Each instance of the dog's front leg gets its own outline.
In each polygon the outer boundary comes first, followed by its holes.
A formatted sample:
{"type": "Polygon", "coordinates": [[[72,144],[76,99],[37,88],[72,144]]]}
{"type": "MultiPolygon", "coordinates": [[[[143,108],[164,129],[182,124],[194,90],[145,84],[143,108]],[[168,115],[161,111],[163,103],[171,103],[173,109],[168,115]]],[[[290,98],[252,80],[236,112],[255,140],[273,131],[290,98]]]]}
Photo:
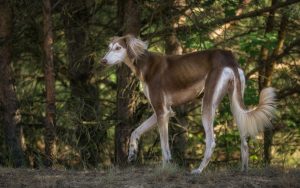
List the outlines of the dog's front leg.
{"type": "Polygon", "coordinates": [[[129,148],[128,161],[131,162],[135,160],[136,160],[137,156],[138,146],[138,140],[140,139],[141,135],[153,128],[157,122],[156,114],[154,113],[152,116],[145,121],[138,127],[133,131],[131,135],[129,148]]]}
{"type": "Polygon", "coordinates": [[[157,115],[158,117],[158,126],[160,137],[161,146],[163,158],[163,166],[170,162],[171,158],[171,154],[169,146],[168,131],[169,114],[168,112],[164,112],[159,115],[157,115]]]}

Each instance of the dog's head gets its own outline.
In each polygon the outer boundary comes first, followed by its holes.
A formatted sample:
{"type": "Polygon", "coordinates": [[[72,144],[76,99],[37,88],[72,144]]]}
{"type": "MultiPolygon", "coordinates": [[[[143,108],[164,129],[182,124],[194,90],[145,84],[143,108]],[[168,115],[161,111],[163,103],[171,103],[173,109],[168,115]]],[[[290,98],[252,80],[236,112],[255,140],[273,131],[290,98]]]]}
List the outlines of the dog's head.
{"type": "Polygon", "coordinates": [[[109,45],[108,51],[105,56],[101,59],[101,63],[108,65],[113,65],[118,64],[125,61],[127,57],[130,61],[137,58],[144,53],[144,52],[147,48],[147,43],[139,39],[138,39],[131,35],[125,35],[127,36],[117,37],[113,37],[109,45]]]}

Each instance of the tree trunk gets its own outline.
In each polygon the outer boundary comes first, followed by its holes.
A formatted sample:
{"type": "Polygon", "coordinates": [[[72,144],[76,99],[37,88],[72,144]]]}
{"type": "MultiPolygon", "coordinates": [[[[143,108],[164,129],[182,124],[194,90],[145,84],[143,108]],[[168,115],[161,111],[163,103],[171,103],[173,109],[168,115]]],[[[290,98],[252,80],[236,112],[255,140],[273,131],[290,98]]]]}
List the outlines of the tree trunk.
{"type": "MultiPolygon", "coordinates": [[[[131,131],[135,122],[135,116],[134,116],[136,105],[136,94],[139,87],[137,79],[131,75],[131,72],[127,66],[123,65],[118,68],[117,73],[117,118],[118,122],[115,129],[115,163],[119,165],[125,164],[127,163],[128,147],[130,136],[131,131]]],[[[137,37],[140,31],[139,8],[135,0],[118,0],[118,17],[120,26],[122,25],[123,30],[122,35],[131,34],[137,37]]]]}
{"type": "MultiPolygon", "coordinates": [[[[284,13],[282,16],[278,33],[277,39],[277,43],[275,48],[273,51],[272,56],[269,57],[269,59],[277,56],[283,51],[284,43],[286,35],[288,22],[288,16],[284,13]]],[[[265,70],[265,77],[263,85],[266,87],[272,86],[271,85],[272,75],[274,67],[274,65],[276,62],[274,59],[273,61],[269,61],[266,65],[265,70]]]]}
{"type": "MultiPolygon", "coordinates": [[[[284,12],[281,19],[279,30],[278,31],[278,35],[277,44],[275,48],[271,54],[268,49],[264,46],[262,46],[261,51],[260,63],[262,64],[262,65],[259,71],[259,91],[266,87],[270,87],[271,86],[271,82],[273,71],[273,67],[276,62],[275,60],[269,61],[271,59],[275,59],[272,57],[274,57],[278,56],[283,49],[283,46],[287,29],[288,19],[287,15],[284,12]]],[[[273,130],[271,129],[266,129],[264,132],[264,161],[265,165],[266,165],[270,164],[271,160],[271,149],[273,138],[273,130]]],[[[268,19],[267,19],[265,32],[266,34],[272,32],[274,29],[274,20],[275,10],[271,11],[270,11],[268,19]]],[[[272,0],[272,6],[276,5],[278,2],[278,0],[272,0]]]]}
{"type": "MultiPolygon", "coordinates": [[[[259,91],[261,91],[264,87],[264,79],[266,66],[266,62],[268,58],[269,54],[269,50],[263,45],[261,48],[261,52],[260,59],[259,63],[264,65],[262,67],[259,71],[258,80],[259,87],[259,91]]],[[[275,10],[271,10],[269,13],[269,15],[266,22],[265,35],[273,31],[274,27],[274,22],[275,10]]],[[[274,6],[277,2],[277,0],[272,0],[272,6],[274,6]]]]}
{"type": "Polygon", "coordinates": [[[45,130],[45,156],[46,154],[45,165],[47,167],[52,167],[55,156],[56,151],[55,151],[56,123],[55,113],[56,109],[55,100],[55,77],[53,59],[53,53],[52,49],[53,41],[52,25],[51,14],[51,7],[50,0],[43,0],[43,27],[44,41],[43,45],[44,55],[44,71],[45,77],[46,99],[46,107],[45,130]]]}
{"type": "MultiPolygon", "coordinates": [[[[286,14],[282,15],[281,21],[279,29],[278,34],[277,44],[270,57],[267,58],[272,59],[277,56],[282,52],[286,34],[288,22],[288,18],[286,14]]],[[[266,129],[264,133],[264,163],[266,164],[270,164],[271,160],[271,148],[273,140],[273,130],[269,129],[266,129]]],[[[270,87],[272,82],[271,83],[274,66],[276,62],[275,60],[271,61],[266,61],[268,62],[265,66],[265,71],[264,78],[263,87],[270,87]]]]}
{"type": "Polygon", "coordinates": [[[84,121],[95,120],[98,109],[99,111],[98,89],[92,79],[93,76],[92,71],[94,60],[90,55],[91,51],[88,38],[89,18],[90,18],[89,11],[87,5],[87,1],[76,0],[74,1],[68,1],[65,5],[64,16],[63,14],[65,29],[65,34],[67,42],[68,57],[69,67],[68,67],[70,82],[71,92],[71,96],[74,101],[76,107],[83,109],[79,114],[80,118],[84,121]]]}
{"type": "MultiPolygon", "coordinates": [[[[263,45],[262,44],[261,50],[260,59],[259,63],[262,64],[261,68],[259,69],[258,82],[259,92],[265,87],[267,87],[264,84],[266,68],[266,62],[269,56],[269,50],[263,45]]],[[[270,149],[271,147],[273,134],[271,129],[268,128],[264,130],[264,162],[266,165],[270,163],[270,149]]],[[[273,31],[274,27],[274,21],[275,11],[277,10],[271,10],[269,13],[268,17],[266,22],[265,35],[273,31]]],[[[272,0],[272,6],[274,6],[277,2],[277,0],[272,0]]]]}
{"type": "MultiPolygon", "coordinates": [[[[231,27],[234,23],[234,21],[230,22],[224,24],[220,26],[212,32],[209,33],[210,40],[211,39],[216,39],[223,35],[224,32],[231,27]]],[[[251,1],[252,0],[242,0],[241,3],[238,8],[235,12],[235,16],[240,16],[243,12],[244,10],[251,1]]]]}
{"type": "MultiPolygon", "coordinates": [[[[188,136],[186,131],[178,126],[174,126],[170,127],[171,146],[171,150],[173,158],[173,159],[177,164],[184,165],[185,153],[188,136]]],[[[177,15],[168,14],[166,17],[166,26],[170,28],[171,33],[166,36],[165,43],[165,53],[169,55],[181,55],[183,51],[182,46],[180,42],[177,37],[176,29],[180,21],[180,17],[176,16],[177,15]]],[[[175,108],[176,116],[177,123],[181,125],[182,127],[188,125],[188,122],[186,118],[187,112],[186,113],[187,104],[175,108]]],[[[166,8],[166,12],[168,12],[170,8],[173,9],[176,7],[185,7],[186,5],[186,0],[170,0],[169,4],[167,5],[170,6],[166,8]]]]}
{"type": "Polygon", "coordinates": [[[88,38],[90,13],[89,4],[93,1],[85,0],[75,0],[73,1],[66,1],[64,6],[63,15],[65,30],[65,35],[67,42],[68,64],[69,78],[70,80],[71,96],[69,104],[71,111],[74,111],[78,116],[74,117],[75,126],[77,127],[76,134],[79,139],[78,144],[80,148],[81,157],[84,163],[90,166],[95,166],[99,163],[100,157],[99,148],[101,144],[96,142],[104,138],[106,130],[99,129],[94,122],[98,120],[99,110],[99,91],[97,86],[94,82],[92,71],[94,62],[94,58],[90,56],[91,52],[90,42],[88,38]],[[87,125],[91,122],[92,124],[87,127],[87,125]],[[95,142],[92,144],[89,142],[95,142]]]}
{"type": "Polygon", "coordinates": [[[21,145],[20,133],[20,129],[19,124],[21,117],[20,113],[18,109],[16,93],[14,88],[11,65],[11,55],[12,51],[11,47],[12,23],[12,12],[8,0],[0,0],[0,37],[1,41],[0,52],[0,73],[1,77],[0,82],[0,111],[3,115],[3,119],[4,137],[9,156],[14,167],[19,167],[24,165],[24,156],[21,145]]]}

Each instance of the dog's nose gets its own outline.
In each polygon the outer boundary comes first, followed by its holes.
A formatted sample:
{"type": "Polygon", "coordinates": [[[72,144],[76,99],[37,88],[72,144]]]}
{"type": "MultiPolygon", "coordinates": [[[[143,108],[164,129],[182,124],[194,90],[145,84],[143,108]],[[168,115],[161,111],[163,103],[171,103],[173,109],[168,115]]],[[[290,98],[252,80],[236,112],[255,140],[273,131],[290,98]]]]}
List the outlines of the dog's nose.
{"type": "Polygon", "coordinates": [[[101,59],[101,63],[103,64],[107,64],[107,59],[103,59],[105,58],[101,59]]]}

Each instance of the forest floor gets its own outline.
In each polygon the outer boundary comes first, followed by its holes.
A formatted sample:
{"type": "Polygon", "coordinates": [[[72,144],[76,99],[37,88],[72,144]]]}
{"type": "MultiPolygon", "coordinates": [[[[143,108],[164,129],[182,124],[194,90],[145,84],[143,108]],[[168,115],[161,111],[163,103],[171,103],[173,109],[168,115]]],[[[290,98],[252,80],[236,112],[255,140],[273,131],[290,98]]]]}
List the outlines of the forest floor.
{"type": "Polygon", "coordinates": [[[300,187],[300,169],[285,169],[273,168],[251,169],[247,173],[243,173],[236,169],[224,169],[212,170],[206,169],[205,172],[200,175],[192,175],[186,170],[175,167],[170,167],[163,169],[160,167],[151,167],[130,167],[122,169],[117,168],[113,168],[105,170],[80,171],[70,170],[57,170],[41,169],[37,170],[27,169],[0,168],[0,187],[72,187],[76,188],[87,187],[97,187],[101,188],[110,187],[116,187],[121,188],[125,187],[130,188],[172,187],[176,188],[183,187],[189,188],[198,187],[231,187],[254,187],[300,187]]]}

